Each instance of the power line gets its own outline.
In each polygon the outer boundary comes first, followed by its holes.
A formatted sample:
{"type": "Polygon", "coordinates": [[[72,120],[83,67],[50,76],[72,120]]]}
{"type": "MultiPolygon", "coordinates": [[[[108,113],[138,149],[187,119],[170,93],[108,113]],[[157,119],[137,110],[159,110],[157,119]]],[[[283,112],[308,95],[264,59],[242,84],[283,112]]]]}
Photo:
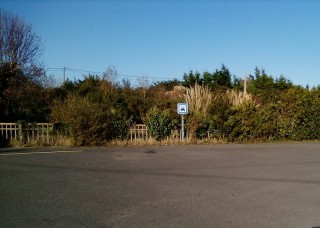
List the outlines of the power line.
{"type": "Polygon", "coordinates": [[[65,68],[69,71],[76,72],[82,72],[96,74],[103,74],[103,72],[93,71],[87,70],[83,70],[77,69],[65,68]]]}
{"type": "Polygon", "coordinates": [[[48,70],[59,70],[64,68],[62,67],[63,68],[60,67],[56,68],[52,67],[47,67],[43,69],[48,70]]]}
{"type": "MultiPolygon", "coordinates": [[[[87,70],[77,69],[70,68],[64,67],[49,68],[51,67],[47,68],[45,68],[45,70],[50,71],[62,71],[65,78],[65,72],[72,72],[83,73],[96,74],[100,74],[102,75],[106,72],[96,71],[87,70]]],[[[122,74],[118,74],[116,75],[122,77],[135,78],[139,78],[144,77],[157,80],[157,79],[168,80],[172,80],[172,78],[164,77],[146,76],[142,75],[138,75],[122,74]]]]}

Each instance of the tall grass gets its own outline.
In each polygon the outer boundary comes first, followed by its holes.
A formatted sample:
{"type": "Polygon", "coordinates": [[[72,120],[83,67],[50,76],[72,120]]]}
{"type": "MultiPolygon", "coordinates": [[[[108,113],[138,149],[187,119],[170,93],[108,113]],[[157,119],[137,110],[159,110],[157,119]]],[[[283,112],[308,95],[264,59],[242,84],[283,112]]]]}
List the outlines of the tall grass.
{"type": "Polygon", "coordinates": [[[189,133],[190,139],[193,143],[195,143],[196,137],[196,132],[198,129],[203,119],[205,118],[212,100],[212,94],[208,86],[207,85],[203,86],[200,85],[196,83],[193,87],[187,88],[186,89],[186,94],[184,94],[184,100],[188,103],[190,111],[190,115],[188,117],[188,121],[186,125],[187,128],[189,133]]]}
{"type": "Polygon", "coordinates": [[[245,92],[232,90],[227,90],[226,92],[226,96],[229,102],[232,106],[240,106],[244,104],[246,102],[252,102],[254,101],[251,94],[245,92]]]}
{"type": "Polygon", "coordinates": [[[201,116],[205,116],[207,112],[208,108],[211,103],[212,99],[212,94],[208,86],[203,86],[197,84],[197,83],[193,86],[195,87],[186,88],[186,94],[183,95],[184,100],[188,103],[190,112],[194,112],[200,114],[201,116]]]}

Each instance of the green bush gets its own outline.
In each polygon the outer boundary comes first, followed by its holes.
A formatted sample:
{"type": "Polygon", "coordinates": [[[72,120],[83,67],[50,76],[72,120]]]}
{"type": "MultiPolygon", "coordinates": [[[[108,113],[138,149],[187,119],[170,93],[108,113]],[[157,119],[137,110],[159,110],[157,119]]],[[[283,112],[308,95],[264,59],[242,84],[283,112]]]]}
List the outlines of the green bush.
{"type": "Polygon", "coordinates": [[[152,137],[153,137],[157,140],[161,140],[169,136],[170,136],[173,125],[172,119],[170,116],[169,110],[165,110],[161,111],[156,107],[152,107],[147,113],[146,116],[146,120],[145,122],[152,137]]]}
{"type": "Polygon", "coordinates": [[[130,119],[117,113],[115,109],[111,111],[103,109],[99,104],[91,102],[89,99],[84,97],[68,96],[65,101],[56,101],[52,107],[52,113],[51,117],[53,122],[62,123],[63,127],[60,127],[62,133],[69,137],[73,140],[73,144],[77,146],[84,145],[103,145],[106,141],[114,139],[123,139],[127,136],[130,123],[130,119]]]}

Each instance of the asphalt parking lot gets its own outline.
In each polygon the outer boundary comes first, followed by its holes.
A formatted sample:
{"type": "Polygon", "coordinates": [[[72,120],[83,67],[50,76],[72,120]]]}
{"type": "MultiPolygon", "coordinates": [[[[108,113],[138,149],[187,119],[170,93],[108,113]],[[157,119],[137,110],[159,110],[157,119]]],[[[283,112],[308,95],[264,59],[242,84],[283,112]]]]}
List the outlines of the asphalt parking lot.
{"type": "Polygon", "coordinates": [[[183,146],[94,148],[42,148],[18,150],[12,149],[0,149],[0,227],[311,227],[320,227],[320,143],[252,144],[203,145],[183,146]]]}

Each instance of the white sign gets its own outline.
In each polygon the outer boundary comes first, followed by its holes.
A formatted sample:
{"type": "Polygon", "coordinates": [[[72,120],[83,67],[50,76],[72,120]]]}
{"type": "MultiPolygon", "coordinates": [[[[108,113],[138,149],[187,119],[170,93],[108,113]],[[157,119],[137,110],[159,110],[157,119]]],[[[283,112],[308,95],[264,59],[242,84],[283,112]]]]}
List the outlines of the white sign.
{"type": "Polygon", "coordinates": [[[182,115],[187,114],[188,114],[188,104],[186,103],[178,103],[177,106],[177,113],[182,115]]]}

